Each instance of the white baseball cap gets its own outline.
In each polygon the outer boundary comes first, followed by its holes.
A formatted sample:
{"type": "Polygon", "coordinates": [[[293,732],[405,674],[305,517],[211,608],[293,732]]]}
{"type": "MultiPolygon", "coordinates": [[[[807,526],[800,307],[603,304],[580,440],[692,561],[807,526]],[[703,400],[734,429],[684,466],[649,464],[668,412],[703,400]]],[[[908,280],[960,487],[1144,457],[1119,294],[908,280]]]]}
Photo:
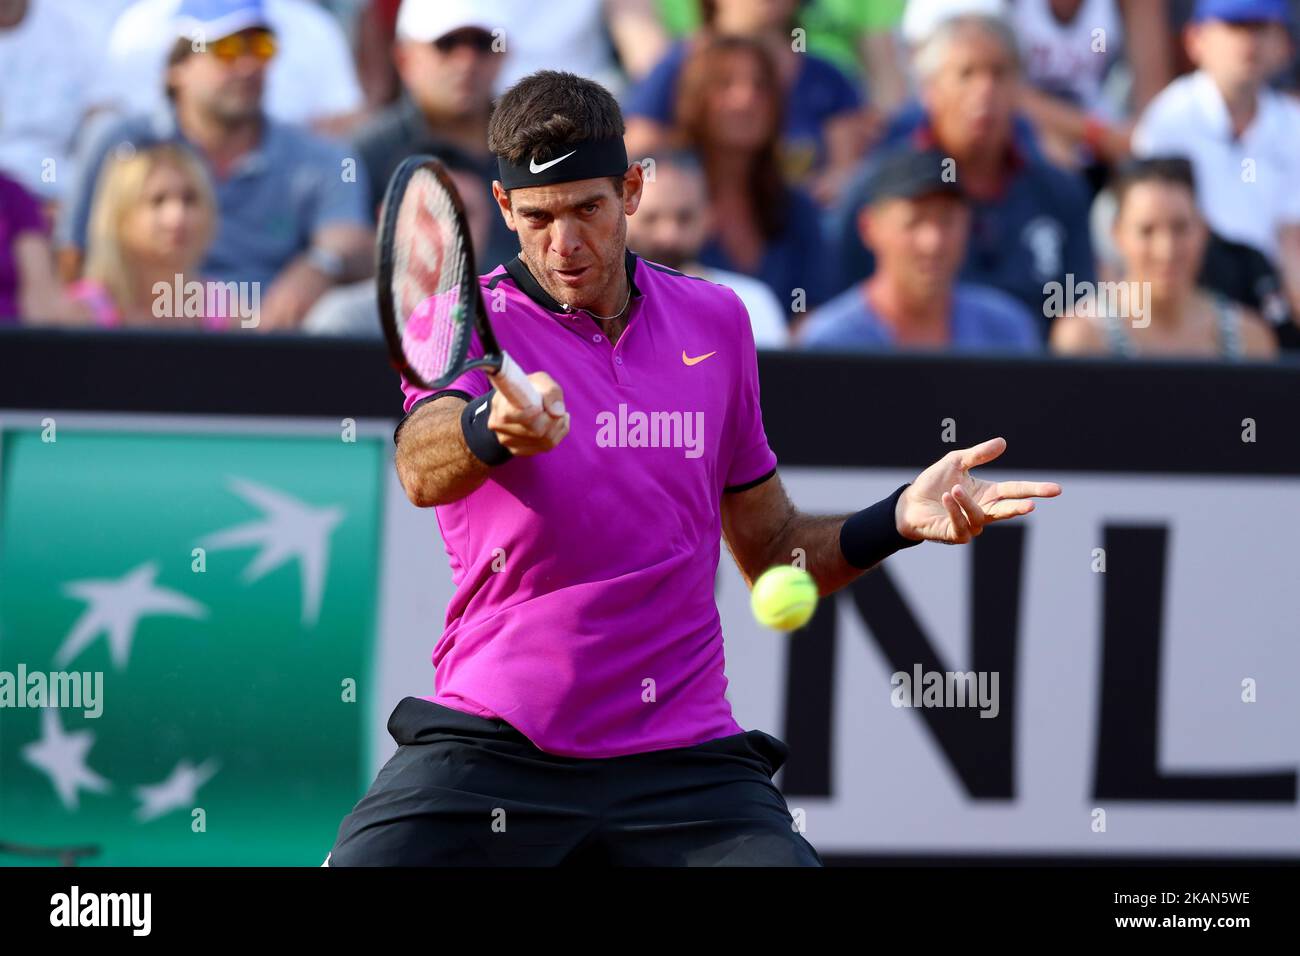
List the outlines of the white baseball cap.
{"type": "Polygon", "coordinates": [[[471,0],[402,0],[396,24],[396,34],[399,39],[420,42],[431,42],[457,30],[467,28],[476,28],[491,32],[494,26],[490,17],[483,12],[485,5],[490,9],[494,4],[471,0]]]}

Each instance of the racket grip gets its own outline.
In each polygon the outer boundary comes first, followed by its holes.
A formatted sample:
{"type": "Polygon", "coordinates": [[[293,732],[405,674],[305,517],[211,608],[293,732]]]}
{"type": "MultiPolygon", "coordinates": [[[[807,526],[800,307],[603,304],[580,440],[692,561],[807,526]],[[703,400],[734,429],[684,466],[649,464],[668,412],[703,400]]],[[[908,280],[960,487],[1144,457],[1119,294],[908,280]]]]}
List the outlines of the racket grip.
{"type": "Polygon", "coordinates": [[[505,396],[510,403],[518,408],[541,407],[542,403],[540,395],[535,387],[528,379],[521,367],[507,354],[502,352],[500,369],[492,378],[494,387],[505,396]]]}

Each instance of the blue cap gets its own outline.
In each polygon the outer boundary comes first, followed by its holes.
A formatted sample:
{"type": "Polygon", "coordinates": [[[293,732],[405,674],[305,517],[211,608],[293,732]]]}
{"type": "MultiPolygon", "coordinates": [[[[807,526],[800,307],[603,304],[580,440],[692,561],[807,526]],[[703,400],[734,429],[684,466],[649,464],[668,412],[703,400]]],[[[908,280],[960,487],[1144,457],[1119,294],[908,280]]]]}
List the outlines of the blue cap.
{"type": "Polygon", "coordinates": [[[183,36],[193,37],[199,32],[207,40],[216,40],[253,27],[270,26],[261,0],[182,0],[177,15],[178,33],[183,36]]]}
{"type": "Polygon", "coordinates": [[[1215,20],[1233,23],[1250,22],[1272,22],[1286,24],[1290,18],[1288,0],[1197,0],[1192,19],[1196,22],[1215,20]]]}

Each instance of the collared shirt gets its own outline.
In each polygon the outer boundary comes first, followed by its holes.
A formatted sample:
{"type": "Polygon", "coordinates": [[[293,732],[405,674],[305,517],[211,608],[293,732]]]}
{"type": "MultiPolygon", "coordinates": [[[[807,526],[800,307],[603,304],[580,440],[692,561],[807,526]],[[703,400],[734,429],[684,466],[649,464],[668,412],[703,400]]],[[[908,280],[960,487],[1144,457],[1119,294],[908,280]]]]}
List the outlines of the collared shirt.
{"type": "MultiPolygon", "coordinates": [[[[317,230],[333,224],[371,225],[367,209],[369,187],[366,172],[340,145],[299,128],[266,118],[260,143],[219,180],[209,167],[218,206],[217,234],[200,269],[205,277],[216,281],[259,282],[265,289],[291,260],[308,248],[317,230]]],[[[87,151],[87,161],[79,166],[70,204],[59,225],[59,242],[84,249],[97,179],[107,157],[126,143],[140,149],[159,142],[185,141],[170,110],[126,119],[105,128],[87,151]]]]}
{"type": "Polygon", "coordinates": [[[1138,156],[1182,155],[1192,162],[1197,182],[1198,201],[1212,229],[1225,238],[1255,247],[1276,261],[1278,253],[1278,232],[1282,226],[1300,224],[1300,107],[1283,94],[1266,88],[1259,95],[1256,117],[1240,137],[1234,137],[1230,113],[1218,87],[1207,73],[1201,70],[1175,80],[1154,98],[1140,119],[1133,136],[1133,149],[1138,156]]]}
{"type": "MultiPolygon", "coordinates": [[[[960,283],[953,289],[949,323],[949,341],[938,350],[957,352],[978,351],[1042,352],[1042,344],[1038,325],[1021,303],[998,290],[960,283]]],[[[812,315],[798,337],[802,347],[812,349],[854,351],[889,351],[910,347],[896,343],[894,329],[873,309],[861,283],[840,294],[812,315]]]]}
{"type": "MultiPolygon", "coordinates": [[[[567,311],[541,288],[519,258],[481,278],[482,291],[499,344],[527,371],[547,371],[561,385],[571,430],[555,449],[495,466],[477,491],[435,510],[457,587],[433,656],[436,692],[429,700],[465,712],[509,721],[543,751],[577,757],[604,757],[686,746],[741,732],[727,701],[722,632],[713,590],[720,552],[722,496],[771,478],[777,465],[762,425],[755,349],[746,312],[733,291],[629,255],[626,262],[634,288],[628,326],[613,345],[587,312],[567,311]]],[[[459,377],[448,389],[472,397],[490,390],[486,373],[476,370],[459,377]]],[[[403,381],[406,410],[434,394],[403,381]]]]}

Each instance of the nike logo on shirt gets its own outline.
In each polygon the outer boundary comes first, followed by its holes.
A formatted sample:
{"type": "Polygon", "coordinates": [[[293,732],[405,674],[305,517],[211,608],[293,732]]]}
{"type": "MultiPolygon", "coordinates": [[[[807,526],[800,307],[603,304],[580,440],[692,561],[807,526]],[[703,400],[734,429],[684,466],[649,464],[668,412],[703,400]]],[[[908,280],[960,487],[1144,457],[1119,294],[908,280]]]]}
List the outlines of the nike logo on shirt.
{"type": "Polygon", "coordinates": [[[684,364],[689,367],[700,363],[716,354],[716,350],[696,357],[688,357],[684,349],[681,356],[684,364]]]}

